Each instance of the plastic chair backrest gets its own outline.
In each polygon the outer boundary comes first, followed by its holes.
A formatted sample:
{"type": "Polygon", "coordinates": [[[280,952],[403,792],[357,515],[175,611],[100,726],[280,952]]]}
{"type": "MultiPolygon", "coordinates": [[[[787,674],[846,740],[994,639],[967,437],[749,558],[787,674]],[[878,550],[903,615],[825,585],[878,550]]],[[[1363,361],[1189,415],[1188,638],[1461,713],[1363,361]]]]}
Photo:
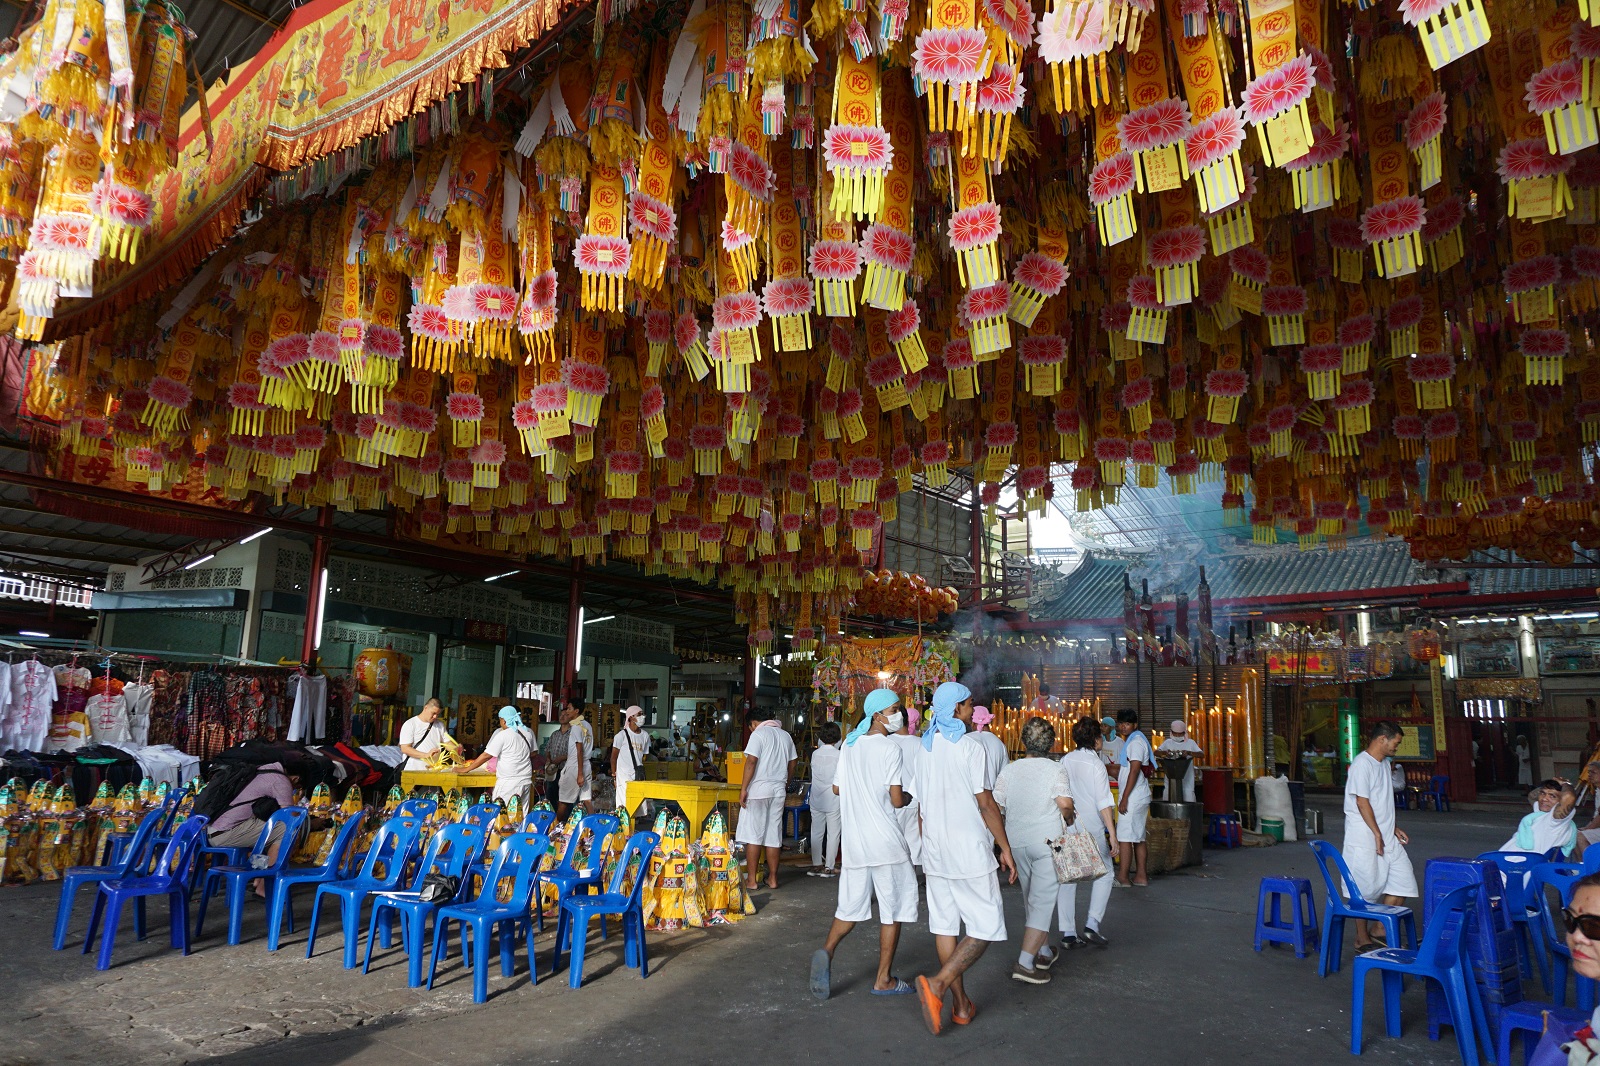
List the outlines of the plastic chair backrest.
{"type": "Polygon", "coordinates": [[[252,856],[263,855],[268,851],[273,828],[278,825],[283,825],[283,835],[276,861],[264,869],[271,872],[280,871],[286,867],[294,851],[296,840],[309,816],[307,809],[301,806],[281,807],[268,818],[251,853],[252,856]]]}
{"type": "Polygon", "coordinates": [[[494,802],[485,802],[472,805],[464,814],[462,819],[464,823],[472,824],[487,829],[499,818],[501,811],[501,804],[494,802]]]}
{"type": "Polygon", "coordinates": [[[452,823],[445,826],[430,840],[411,887],[411,891],[420,891],[427,876],[432,873],[463,880],[468,869],[475,863],[487,841],[487,829],[468,823],[452,823]]]}
{"type": "Polygon", "coordinates": [[[192,808],[193,799],[186,793],[174,790],[168,793],[158,809],[162,812],[163,818],[158,833],[162,836],[168,836],[171,832],[181,808],[185,810],[192,808]],[[188,801],[186,807],[184,801],[188,801]]]}
{"type": "Polygon", "coordinates": [[[147,811],[141,818],[137,825],[124,853],[121,863],[117,865],[118,877],[126,877],[137,876],[143,866],[148,865],[150,845],[167,815],[165,809],[157,807],[147,811]]]}
{"type": "Polygon", "coordinates": [[[358,879],[392,887],[399,884],[406,863],[418,843],[423,823],[419,817],[391,817],[379,828],[359,874],[358,879]],[[381,864],[384,872],[381,877],[376,873],[381,864]]]}
{"type": "Polygon", "coordinates": [[[1581,863],[1582,869],[1585,875],[1600,872],[1600,848],[1586,848],[1581,863]]]}
{"type": "Polygon", "coordinates": [[[170,879],[174,885],[186,889],[193,874],[195,853],[205,840],[205,829],[210,820],[204,815],[197,815],[187,819],[176,828],[151,872],[153,877],[170,879]]]}
{"type": "Polygon", "coordinates": [[[526,909],[531,898],[542,858],[548,852],[549,842],[546,834],[534,832],[520,832],[507,835],[494,855],[488,872],[483,881],[477,901],[483,907],[501,907],[521,911],[526,909]],[[509,894],[503,897],[499,890],[508,877],[512,881],[509,894]]]}
{"type": "Polygon", "coordinates": [[[1449,969],[1460,958],[1461,938],[1466,926],[1469,910],[1476,906],[1477,885],[1463,885],[1449,892],[1435,903],[1416,956],[1420,963],[1442,969],[1449,969]]]}
{"type": "Polygon", "coordinates": [[[328,861],[316,869],[336,877],[344,876],[347,872],[346,864],[350,861],[354,843],[366,819],[367,811],[364,809],[354,814],[339,826],[329,853],[328,861]]]}
{"type": "Polygon", "coordinates": [[[811,788],[811,783],[805,783],[800,786],[799,793],[799,801],[797,807],[800,809],[809,809],[809,795],[811,788]]]}
{"type": "Polygon", "coordinates": [[[392,817],[414,817],[426,820],[434,814],[438,807],[438,801],[429,798],[419,797],[405,800],[398,805],[392,817]]]}
{"type": "Polygon", "coordinates": [[[660,842],[660,837],[651,831],[641,831],[634,834],[625,844],[608,888],[608,895],[623,895],[629,868],[637,863],[632,887],[626,893],[628,899],[627,906],[631,908],[639,904],[652,856],[660,842]]]}
{"type": "Polygon", "coordinates": [[[1447,775],[1436,775],[1431,778],[1431,783],[1430,790],[1436,792],[1442,792],[1446,790],[1450,779],[1447,775]]]}
{"type": "Polygon", "coordinates": [[[568,841],[558,868],[587,877],[597,871],[603,863],[606,844],[610,837],[618,830],[619,822],[614,815],[600,813],[585,816],[568,841]],[[581,869],[573,866],[579,847],[587,834],[590,842],[585,858],[586,866],[581,869]]]}
{"type": "Polygon", "coordinates": [[[1556,888],[1562,906],[1568,905],[1574,886],[1586,876],[1581,866],[1565,862],[1545,862],[1536,866],[1531,878],[1542,895],[1545,886],[1556,888]]]}
{"type": "Polygon", "coordinates": [[[1309,846],[1313,851],[1325,882],[1330,907],[1337,904],[1341,896],[1347,897],[1347,905],[1350,910],[1365,911],[1368,905],[1354,881],[1352,876],[1339,851],[1328,842],[1323,840],[1309,841],[1309,846]]]}
{"type": "MultiPolygon", "coordinates": [[[[548,836],[549,831],[554,822],[555,814],[550,810],[530,810],[524,820],[522,828],[523,833],[534,833],[548,836]]],[[[1600,848],[1595,854],[1600,855],[1600,848]]]]}
{"type": "Polygon", "coordinates": [[[1527,890],[1530,876],[1536,867],[1546,861],[1545,857],[1534,853],[1497,851],[1483,853],[1478,856],[1479,860],[1491,862],[1505,875],[1521,875],[1502,877],[1506,893],[1509,912],[1514,915],[1525,913],[1529,908],[1527,890]]]}

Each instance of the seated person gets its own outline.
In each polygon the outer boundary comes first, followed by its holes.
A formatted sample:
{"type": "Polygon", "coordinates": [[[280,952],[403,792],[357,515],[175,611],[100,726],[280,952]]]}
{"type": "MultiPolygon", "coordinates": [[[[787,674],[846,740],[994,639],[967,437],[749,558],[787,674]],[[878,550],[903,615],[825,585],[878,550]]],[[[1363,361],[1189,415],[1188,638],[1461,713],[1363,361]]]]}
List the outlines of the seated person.
{"type": "Polygon", "coordinates": [[[1572,786],[1563,780],[1552,778],[1542,782],[1529,795],[1536,808],[1521,820],[1514,836],[1501,847],[1501,851],[1543,854],[1558,847],[1564,856],[1572,853],[1579,838],[1573,817],[1577,798],[1572,786]]]}
{"type": "Polygon", "coordinates": [[[1403,803],[1411,791],[1403,765],[1390,759],[1390,770],[1392,786],[1395,792],[1397,803],[1403,803]]]}

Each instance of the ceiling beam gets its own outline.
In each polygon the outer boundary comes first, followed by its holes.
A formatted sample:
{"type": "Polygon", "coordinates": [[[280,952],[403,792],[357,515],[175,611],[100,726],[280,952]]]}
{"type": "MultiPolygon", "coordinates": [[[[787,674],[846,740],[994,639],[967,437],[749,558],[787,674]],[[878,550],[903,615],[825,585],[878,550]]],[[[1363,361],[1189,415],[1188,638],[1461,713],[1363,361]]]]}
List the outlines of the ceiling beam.
{"type": "MultiPolygon", "coordinates": [[[[158,552],[169,550],[158,546],[135,543],[117,538],[107,537],[84,533],[51,530],[35,527],[0,524],[0,533],[26,536],[41,539],[52,539],[104,545],[125,550],[146,553],[158,552]]],[[[120,559],[115,562],[125,562],[129,561],[120,559]]]]}

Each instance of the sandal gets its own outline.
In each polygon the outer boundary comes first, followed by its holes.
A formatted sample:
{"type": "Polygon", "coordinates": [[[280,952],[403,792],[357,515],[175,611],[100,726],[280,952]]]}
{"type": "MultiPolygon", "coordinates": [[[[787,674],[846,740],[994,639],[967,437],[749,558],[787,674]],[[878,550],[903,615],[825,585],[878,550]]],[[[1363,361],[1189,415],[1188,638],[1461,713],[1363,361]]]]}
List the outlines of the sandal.
{"type": "Polygon", "coordinates": [[[902,979],[896,978],[894,987],[887,989],[880,989],[874,988],[870,991],[872,996],[900,996],[912,994],[915,990],[911,985],[902,979]]]}
{"type": "Polygon", "coordinates": [[[943,1001],[942,997],[935,995],[926,977],[918,975],[915,984],[920,1006],[925,1024],[932,1035],[939,1036],[942,1030],[942,1019],[943,1001]]]}
{"type": "Polygon", "coordinates": [[[964,1026],[970,1024],[975,1018],[979,1011],[978,1007],[976,1003],[972,1003],[970,1013],[964,1017],[958,1014],[952,1013],[952,1020],[955,1024],[964,1026]]]}

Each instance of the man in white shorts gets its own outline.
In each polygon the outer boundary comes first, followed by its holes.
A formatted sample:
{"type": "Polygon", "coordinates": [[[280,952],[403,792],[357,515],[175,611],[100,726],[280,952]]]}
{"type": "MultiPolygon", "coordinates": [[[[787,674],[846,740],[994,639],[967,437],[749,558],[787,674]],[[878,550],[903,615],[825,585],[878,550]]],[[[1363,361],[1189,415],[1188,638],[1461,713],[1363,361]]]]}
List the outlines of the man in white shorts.
{"type": "MultiPolygon", "coordinates": [[[[1355,757],[1348,772],[1344,803],[1345,831],[1342,855],[1358,890],[1367,902],[1398,906],[1404,899],[1419,895],[1415,872],[1405,848],[1409,837],[1396,827],[1394,792],[1385,760],[1393,757],[1400,747],[1404,731],[1393,721],[1377,721],[1369,730],[1366,749],[1355,757]]],[[[1357,921],[1355,950],[1359,953],[1384,945],[1378,936],[1382,931],[1382,923],[1357,921]]]]}
{"type": "Polygon", "coordinates": [[[1152,795],[1145,769],[1153,764],[1153,753],[1148,740],[1138,728],[1138,714],[1135,710],[1125,709],[1118,714],[1116,728],[1122,743],[1118,753],[1118,818],[1116,824],[1116,837],[1119,849],[1119,869],[1116,884],[1121,887],[1148,887],[1147,848],[1146,838],[1148,815],[1152,795]]]}
{"type": "Polygon", "coordinates": [[[777,873],[782,847],[782,820],[788,780],[798,753],[791,737],[782,727],[772,711],[756,711],[755,715],[759,720],[745,745],[739,816],[735,836],[736,843],[744,844],[746,851],[746,889],[755,890],[759,859],[764,851],[767,862],[767,888],[778,888],[777,873]]]}
{"type": "Polygon", "coordinates": [[[990,942],[1004,942],[1007,936],[996,868],[995,845],[999,845],[999,861],[1014,884],[1016,873],[1001,814],[987,786],[984,751],[978,744],[962,742],[972,717],[972,692],[958,682],[947,682],[936,688],[914,788],[921,806],[923,867],[926,877],[929,922],[942,966],[936,975],[917,977],[917,992],[925,1023],[933,1035],[941,1033],[945,991],[953,992],[953,1021],[961,1026],[973,1020],[977,1009],[965,992],[961,975],[981,957],[990,942]]]}
{"type": "Polygon", "coordinates": [[[847,737],[835,773],[832,789],[839,797],[842,847],[837,910],[824,947],[813,954],[809,986],[818,999],[827,999],[831,989],[831,962],[838,945],[857,923],[870,920],[872,898],[877,899],[880,927],[879,966],[871,994],[882,996],[908,995],[913,991],[908,983],[893,976],[891,970],[902,923],[915,923],[918,910],[918,887],[907,844],[895,813],[910,801],[900,748],[893,736],[904,723],[895,692],[878,688],[865,697],[863,718],[847,737]]]}
{"type": "Polygon", "coordinates": [[[563,716],[568,725],[568,740],[567,755],[559,780],[560,818],[564,818],[573,804],[581,803],[585,813],[589,813],[592,800],[592,779],[589,767],[589,758],[593,751],[594,743],[593,731],[582,712],[575,704],[569,703],[563,716]]]}

